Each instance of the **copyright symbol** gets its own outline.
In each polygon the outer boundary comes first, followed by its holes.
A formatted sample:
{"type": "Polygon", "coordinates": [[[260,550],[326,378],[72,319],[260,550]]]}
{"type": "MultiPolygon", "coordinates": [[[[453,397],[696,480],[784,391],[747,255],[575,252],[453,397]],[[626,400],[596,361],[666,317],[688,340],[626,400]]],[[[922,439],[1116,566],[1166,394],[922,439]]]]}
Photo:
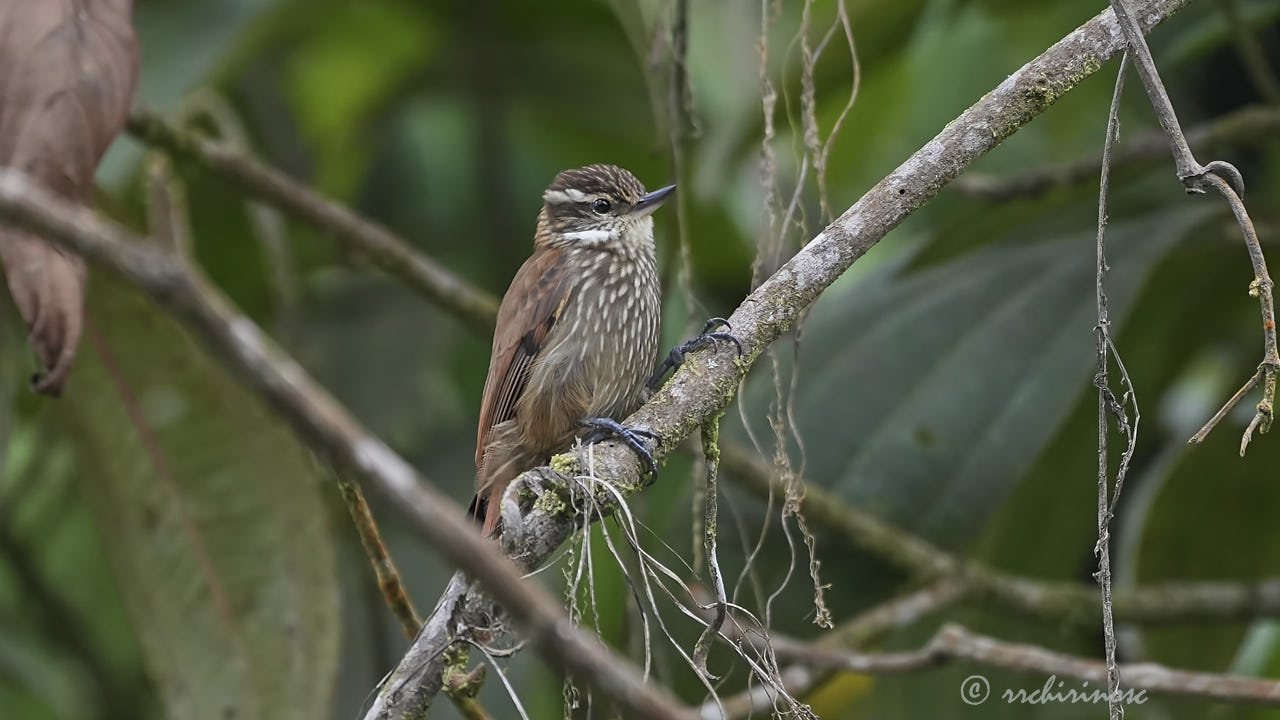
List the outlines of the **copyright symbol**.
{"type": "Polygon", "coordinates": [[[964,680],[960,687],[960,692],[962,701],[969,705],[979,705],[985,702],[989,695],[990,691],[989,683],[986,677],[982,675],[971,675],[964,680]]]}

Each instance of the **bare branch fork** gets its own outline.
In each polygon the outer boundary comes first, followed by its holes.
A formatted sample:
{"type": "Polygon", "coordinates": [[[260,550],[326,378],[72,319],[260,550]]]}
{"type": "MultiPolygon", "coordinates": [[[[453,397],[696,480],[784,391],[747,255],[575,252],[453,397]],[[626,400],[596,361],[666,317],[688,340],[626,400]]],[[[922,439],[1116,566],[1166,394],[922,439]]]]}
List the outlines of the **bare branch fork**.
{"type": "Polygon", "coordinates": [[[1251,390],[1261,382],[1263,386],[1263,394],[1253,418],[1243,433],[1239,454],[1244,455],[1255,431],[1266,433],[1273,422],[1277,375],[1280,370],[1273,297],[1273,284],[1253,225],[1243,204],[1244,182],[1240,172],[1230,163],[1216,160],[1202,166],[1192,154],[1139,26],[1124,0],[1109,0],[1158,120],[1167,137],[1175,162],[1177,176],[1190,193],[1204,193],[1208,189],[1216,190],[1227,200],[1243,233],[1254,272],[1254,279],[1249,286],[1250,295],[1259,299],[1263,326],[1264,344],[1263,359],[1255,373],[1235,395],[1188,442],[1200,443],[1224,416],[1251,390]]]}

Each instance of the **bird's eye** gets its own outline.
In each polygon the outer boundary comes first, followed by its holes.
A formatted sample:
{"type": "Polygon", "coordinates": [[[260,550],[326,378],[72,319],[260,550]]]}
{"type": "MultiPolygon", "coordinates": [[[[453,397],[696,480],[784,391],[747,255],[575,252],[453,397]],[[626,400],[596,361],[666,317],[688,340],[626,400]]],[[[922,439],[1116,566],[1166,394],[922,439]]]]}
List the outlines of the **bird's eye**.
{"type": "Polygon", "coordinates": [[[599,198],[592,203],[592,209],[596,214],[601,215],[607,214],[611,209],[611,204],[607,199],[599,198]]]}

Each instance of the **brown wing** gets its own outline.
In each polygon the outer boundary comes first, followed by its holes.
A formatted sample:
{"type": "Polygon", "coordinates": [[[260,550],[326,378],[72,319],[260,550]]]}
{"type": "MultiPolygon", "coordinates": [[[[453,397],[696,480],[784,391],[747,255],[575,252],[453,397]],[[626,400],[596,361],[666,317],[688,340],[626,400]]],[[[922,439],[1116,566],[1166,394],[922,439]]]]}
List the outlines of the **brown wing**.
{"type": "Polygon", "coordinates": [[[493,427],[514,417],[516,405],[528,381],[531,365],[568,301],[569,285],[565,276],[562,250],[539,248],[520,268],[505,295],[499,310],[488,373],[483,393],[477,438],[476,467],[482,469],[485,451],[493,427]]]}

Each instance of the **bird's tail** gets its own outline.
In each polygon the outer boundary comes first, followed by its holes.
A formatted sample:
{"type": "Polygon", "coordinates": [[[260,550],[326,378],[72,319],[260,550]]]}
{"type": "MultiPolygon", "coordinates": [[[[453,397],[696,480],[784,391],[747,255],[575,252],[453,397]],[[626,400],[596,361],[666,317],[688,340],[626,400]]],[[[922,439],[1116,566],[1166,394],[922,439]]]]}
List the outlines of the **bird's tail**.
{"type": "Polygon", "coordinates": [[[483,464],[478,473],[477,492],[469,508],[471,515],[478,520],[483,519],[483,530],[487,537],[496,534],[500,522],[502,498],[507,488],[520,473],[541,464],[542,458],[523,449],[504,433],[498,433],[488,446],[483,464]]]}
{"type": "Polygon", "coordinates": [[[500,519],[500,504],[506,484],[500,486],[496,484],[489,489],[479,492],[473,496],[467,511],[474,520],[482,524],[483,533],[487,536],[495,535],[500,519]]]}

